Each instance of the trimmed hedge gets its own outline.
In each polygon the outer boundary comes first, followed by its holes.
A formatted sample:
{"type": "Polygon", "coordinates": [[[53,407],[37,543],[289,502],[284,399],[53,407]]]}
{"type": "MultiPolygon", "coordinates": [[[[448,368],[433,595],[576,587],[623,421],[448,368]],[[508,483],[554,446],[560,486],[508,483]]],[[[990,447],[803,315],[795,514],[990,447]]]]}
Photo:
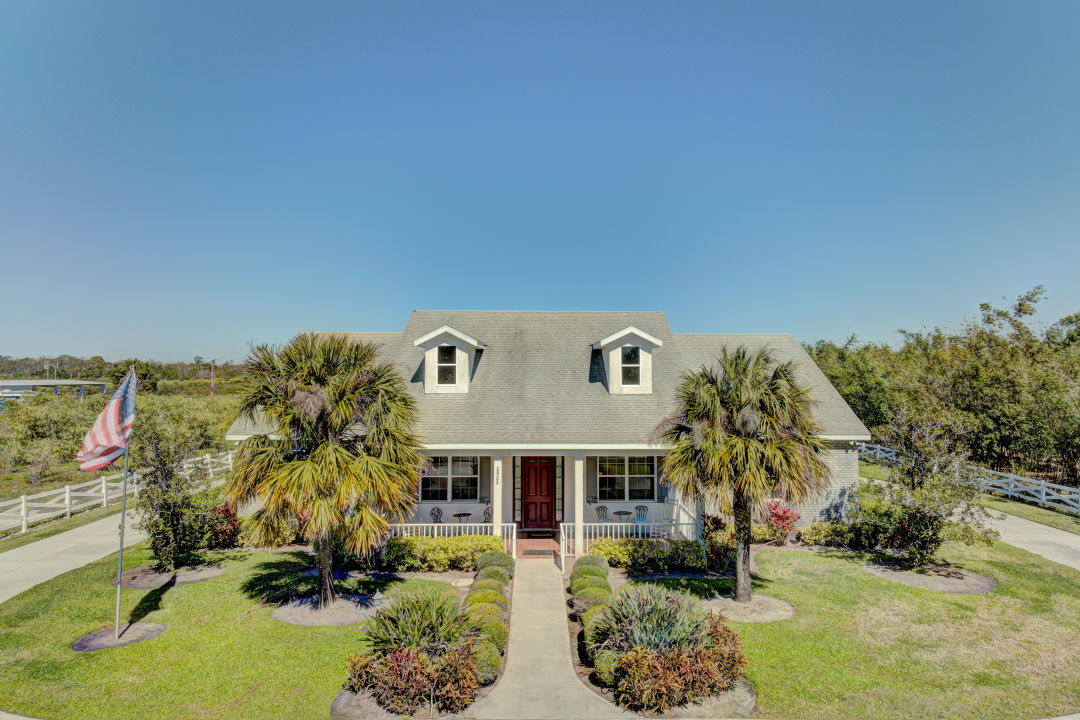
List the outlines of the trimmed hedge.
{"type": "Polygon", "coordinates": [[[588,610],[599,605],[606,605],[610,604],[612,596],[612,591],[597,587],[589,587],[574,595],[575,603],[581,606],[581,613],[583,614],[588,610]]]}
{"type": "MultiPolygon", "coordinates": [[[[479,624],[481,636],[491,643],[501,652],[505,652],[507,646],[509,631],[507,625],[497,616],[485,613],[479,620],[479,624]]],[[[490,605],[480,607],[489,607],[497,610],[496,606],[490,605]]]]}
{"type": "Polygon", "coordinates": [[[591,576],[607,580],[608,574],[607,570],[593,565],[585,565],[583,566],[575,566],[570,575],[571,582],[582,577],[591,576]]]}
{"type": "Polygon", "coordinates": [[[495,681],[498,675],[502,660],[500,652],[492,642],[482,641],[475,644],[472,649],[478,677],[481,685],[487,685],[495,681]]]}
{"type": "Polygon", "coordinates": [[[475,580],[470,587],[470,592],[485,590],[491,590],[503,594],[505,591],[505,584],[496,579],[490,578],[488,579],[475,580]]]}
{"type": "Polygon", "coordinates": [[[620,539],[602,538],[595,541],[591,548],[594,554],[604,557],[612,567],[623,567],[637,573],[661,573],[674,570],[689,571],[701,571],[705,569],[705,552],[703,546],[695,540],[675,540],[626,538],[620,539]]]}
{"type": "Polygon", "coordinates": [[[482,590],[475,592],[471,592],[466,595],[464,602],[467,606],[490,604],[495,605],[505,610],[507,606],[507,601],[505,597],[502,593],[490,590],[482,590]]]}
{"type": "Polygon", "coordinates": [[[503,568],[495,565],[491,565],[479,569],[476,575],[476,580],[489,579],[498,580],[504,584],[509,583],[511,579],[511,574],[503,568]]]}
{"type": "MultiPolygon", "coordinates": [[[[499,567],[507,571],[510,576],[514,575],[515,563],[514,558],[500,550],[485,552],[476,558],[476,567],[478,570],[494,566],[499,567]]],[[[498,543],[501,549],[501,540],[492,537],[498,543]]]]}
{"type": "Polygon", "coordinates": [[[615,686],[616,670],[621,654],[611,650],[602,650],[596,654],[594,662],[594,673],[598,682],[603,686],[610,687],[615,686]]]}
{"type": "Polygon", "coordinates": [[[489,616],[502,621],[504,616],[503,609],[497,605],[490,603],[470,603],[469,606],[473,609],[474,613],[481,617],[481,619],[485,616],[489,616]]]}
{"type": "Polygon", "coordinates": [[[387,570],[406,571],[444,572],[451,569],[470,570],[477,568],[479,558],[501,549],[503,540],[489,535],[459,535],[461,536],[439,537],[415,536],[389,538],[383,550],[382,563],[387,570]]]}
{"type": "Polygon", "coordinates": [[[607,606],[603,605],[597,605],[590,608],[582,613],[580,619],[583,629],[583,637],[587,656],[592,660],[594,653],[594,649],[598,642],[598,623],[607,606]]]}
{"type": "Polygon", "coordinates": [[[605,571],[609,569],[609,562],[603,557],[596,554],[588,554],[579,558],[575,561],[574,568],[586,566],[595,566],[604,569],[605,571]]]}
{"type": "Polygon", "coordinates": [[[583,576],[571,581],[570,588],[572,594],[576,595],[587,588],[594,587],[599,587],[611,592],[612,588],[606,579],[589,575],[583,576]]]}

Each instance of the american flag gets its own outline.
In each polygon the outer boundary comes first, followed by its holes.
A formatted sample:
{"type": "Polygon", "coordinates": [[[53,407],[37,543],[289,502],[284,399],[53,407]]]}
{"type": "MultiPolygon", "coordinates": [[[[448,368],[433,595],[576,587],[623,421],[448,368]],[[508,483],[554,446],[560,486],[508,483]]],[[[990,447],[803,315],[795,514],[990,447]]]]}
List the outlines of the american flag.
{"type": "Polygon", "coordinates": [[[83,441],[80,451],[76,456],[80,469],[84,471],[94,471],[104,468],[127,451],[134,418],[136,383],[134,368],[132,368],[95,422],[83,441]]]}

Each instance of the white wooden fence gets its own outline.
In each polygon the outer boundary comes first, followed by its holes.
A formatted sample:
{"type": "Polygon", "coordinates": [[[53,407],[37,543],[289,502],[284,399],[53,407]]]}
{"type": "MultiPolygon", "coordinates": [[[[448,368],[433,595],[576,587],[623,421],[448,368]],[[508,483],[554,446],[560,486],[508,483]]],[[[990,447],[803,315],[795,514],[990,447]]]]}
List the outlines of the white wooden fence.
{"type": "MultiPolygon", "coordinates": [[[[495,532],[493,523],[404,523],[390,525],[390,536],[405,537],[421,536],[428,537],[449,537],[467,535],[493,535],[495,532]]],[[[504,546],[504,551],[516,558],[516,523],[501,523],[500,533],[504,546]]]]}
{"type": "MultiPolygon", "coordinates": [[[[73,514],[96,507],[106,507],[121,500],[123,473],[119,473],[64,487],[29,495],[24,495],[17,499],[0,501],[0,533],[18,528],[20,533],[26,532],[31,525],[59,517],[69,517],[73,514]]],[[[183,464],[185,468],[205,467],[211,480],[231,470],[233,461],[232,450],[216,454],[208,454],[190,459],[183,464]]],[[[131,472],[128,478],[128,494],[134,498],[138,493],[138,473],[131,472]]]]}
{"type": "MultiPolygon", "coordinates": [[[[1007,497],[1021,499],[1035,504],[1073,512],[1080,513],[1080,488],[1065,486],[971,465],[965,467],[971,479],[980,489],[1007,497]]],[[[882,463],[886,465],[895,465],[900,461],[896,450],[883,446],[865,443],[859,445],[861,459],[882,463]]]]}
{"type": "MultiPolygon", "coordinates": [[[[693,540],[699,539],[698,522],[618,523],[614,522],[583,523],[583,540],[580,547],[581,554],[588,554],[593,542],[601,538],[617,539],[630,538],[646,539],[693,540]]],[[[561,523],[560,528],[561,553],[563,557],[576,556],[579,549],[575,536],[575,523],[561,523]]]]}

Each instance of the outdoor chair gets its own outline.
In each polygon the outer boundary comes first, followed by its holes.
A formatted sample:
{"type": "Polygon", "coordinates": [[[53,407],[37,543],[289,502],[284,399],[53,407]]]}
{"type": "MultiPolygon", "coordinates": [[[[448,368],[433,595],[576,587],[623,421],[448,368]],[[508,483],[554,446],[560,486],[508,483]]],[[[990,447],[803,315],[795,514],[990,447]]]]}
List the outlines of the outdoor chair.
{"type": "Polygon", "coordinates": [[[604,505],[597,505],[595,508],[594,507],[598,522],[610,522],[607,516],[607,512],[608,508],[604,505]]]}
{"type": "Polygon", "coordinates": [[[483,516],[483,523],[493,523],[493,507],[489,505],[484,509],[483,516]]]}
{"type": "Polygon", "coordinates": [[[436,506],[431,509],[430,514],[431,520],[433,524],[438,524],[442,523],[443,512],[441,508],[436,506]]]}
{"type": "Polygon", "coordinates": [[[637,505],[635,508],[635,517],[634,522],[638,524],[645,524],[649,521],[647,519],[649,506],[643,505],[637,505]]]}

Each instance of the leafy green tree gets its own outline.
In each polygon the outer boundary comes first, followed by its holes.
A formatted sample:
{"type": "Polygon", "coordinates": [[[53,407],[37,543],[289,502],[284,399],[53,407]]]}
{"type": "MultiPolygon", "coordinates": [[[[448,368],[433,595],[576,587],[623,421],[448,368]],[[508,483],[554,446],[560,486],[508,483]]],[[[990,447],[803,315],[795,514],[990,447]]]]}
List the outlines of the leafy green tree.
{"type": "Polygon", "coordinates": [[[413,432],[414,404],[398,371],[391,364],[378,362],[377,346],[340,335],[300,334],[282,349],[260,344],[250,354],[240,415],[252,422],[269,422],[274,433],[248,438],[240,450],[225,496],[236,505],[258,497],[264,505],[249,518],[249,532],[256,543],[279,543],[285,534],[296,533],[313,544],[319,572],[319,606],[333,602],[336,596],[332,581],[333,545],[336,538],[353,554],[367,556],[385,539],[390,523],[403,521],[414,508],[421,457],[419,440],[413,432]]]}
{"type": "Polygon", "coordinates": [[[138,390],[152,393],[157,390],[159,375],[159,370],[150,363],[133,359],[123,363],[117,363],[108,371],[107,376],[112,382],[117,387],[127,374],[131,364],[135,364],[135,370],[138,390]]]}
{"type": "Polygon", "coordinates": [[[793,502],[800,502],[824,491],[830,478],[825,457],[826,446],[812,417],[808,390],[797,381],[794,362],[775,363],[768,349],[753,351],[741,346],[730,353],[725,347],[715,368],[705,367],[683,375],[676,389],[676,411],[657,428],[659,437],[670,449],[662,462],[664,478],[685,496],[718,501],[723,510],[734,517],[736,544],[736,601],[747,602],[752,598],[749,557],[753,512],[759,512],[777,491],[793,502]]]}

